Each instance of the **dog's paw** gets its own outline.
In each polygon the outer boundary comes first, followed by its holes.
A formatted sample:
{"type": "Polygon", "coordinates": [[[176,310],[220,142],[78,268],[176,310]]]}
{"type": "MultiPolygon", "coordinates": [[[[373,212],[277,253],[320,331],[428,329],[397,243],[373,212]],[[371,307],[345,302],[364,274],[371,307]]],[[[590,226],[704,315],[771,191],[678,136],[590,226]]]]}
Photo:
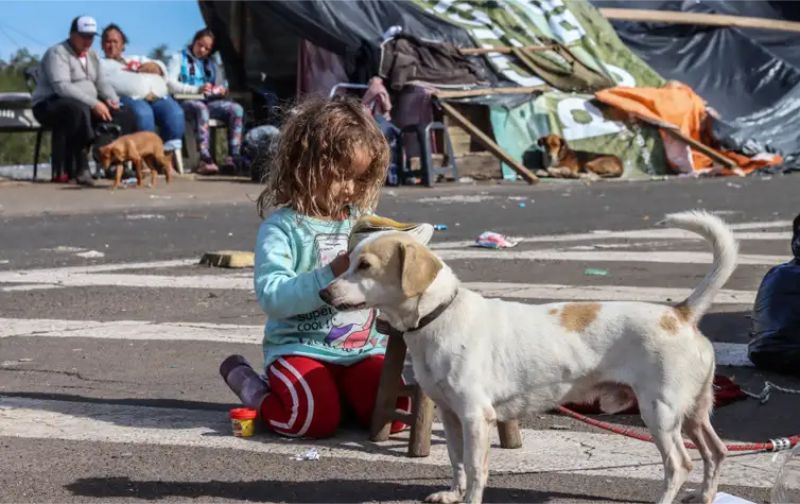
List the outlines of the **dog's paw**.
{"type": "Polygon", "coordinates": [[[425,498],[425,502],[432,503],[439,503],[448,504],[461,502],[462,496],[457,492],[448,490],[446,491],[442,491],[431,494],[425,498]]]}

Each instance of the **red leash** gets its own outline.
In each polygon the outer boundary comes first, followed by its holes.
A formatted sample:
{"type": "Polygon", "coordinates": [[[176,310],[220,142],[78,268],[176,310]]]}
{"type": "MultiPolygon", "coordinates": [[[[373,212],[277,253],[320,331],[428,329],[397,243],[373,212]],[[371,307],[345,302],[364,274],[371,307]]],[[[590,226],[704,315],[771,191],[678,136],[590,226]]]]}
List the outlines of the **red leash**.
{"type": "MultiPolygon", "coordinates": [[[[598,428],[628,437],[643,441],[652,442],[652,436],[636,429],[619,427],[614,425],[591,418],[571,410],[563,406],[558,406],[556,409],[562,414],[598,428]]],[[[788,438],[778,438],[759,443],[731,444],[726,444],[726,448],[730,451],[779,451],[791,449],[800,442],[800,435],[795,435],[788,438]]],[[[690,442],[684,442],[685,446],[690,449],[696,449],[696,446],[690,442]]]]}

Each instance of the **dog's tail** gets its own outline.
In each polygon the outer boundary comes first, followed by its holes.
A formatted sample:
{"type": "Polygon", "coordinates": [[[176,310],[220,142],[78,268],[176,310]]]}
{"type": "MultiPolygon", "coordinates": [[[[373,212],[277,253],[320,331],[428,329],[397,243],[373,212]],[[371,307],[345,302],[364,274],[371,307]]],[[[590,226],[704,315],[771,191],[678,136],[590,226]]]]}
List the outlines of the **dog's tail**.
{"type": "Polygon", "coordinates": [[[692,293],[676,307],[688,321],[697,322],[709,308],[716,294],[728,280],[736,266],[738,250],[738,245],[731,230],[720,218],[705,211],[689,211],[667,215],[663,223],[671,227],[682,229],[698,234],[711,243],[713,250],[713,262],[712,269],[692,293]]]}

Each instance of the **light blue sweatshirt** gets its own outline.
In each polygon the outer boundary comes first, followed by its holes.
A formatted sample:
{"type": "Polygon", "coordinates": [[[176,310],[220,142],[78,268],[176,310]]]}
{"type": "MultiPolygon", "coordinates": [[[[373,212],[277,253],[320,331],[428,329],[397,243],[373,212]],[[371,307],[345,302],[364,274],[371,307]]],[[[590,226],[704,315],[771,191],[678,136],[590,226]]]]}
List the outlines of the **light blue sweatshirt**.
{"type": "Polygon", "coordinates": [[[322,301],[317,293],[335,278],[329,264],[336,256],[347,252],[348,240],[354,220],[328,221],[301,215],[290,209],[284,208],[276,211],[263,221],[259,229],[255,250],[254,285],[259,304],[268,317],[263,342],[265,367],[282,355],[303,355],[322,361],[345,365],[350,365],[368,356],[385,352],[385,336],[377,332],[375,326],[376,310],[364,310],[352,312],[339,312],[322,301]]]}

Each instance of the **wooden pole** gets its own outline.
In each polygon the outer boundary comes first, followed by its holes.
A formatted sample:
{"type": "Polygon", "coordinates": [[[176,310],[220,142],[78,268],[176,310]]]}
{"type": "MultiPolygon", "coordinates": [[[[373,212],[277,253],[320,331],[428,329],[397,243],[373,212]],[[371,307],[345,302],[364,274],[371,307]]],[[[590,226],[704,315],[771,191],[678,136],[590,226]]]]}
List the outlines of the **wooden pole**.
{"type": "Polygon", "coordinates": [[[388,342],[380,378],[376,401],[372,416],[370,428],[370,440],[378,442],[385,441],[389,438],[391,425],[391,414],[395,409],[401,382],[402,371],[407,350],[402,333],[388,335],[388,342]]]}
{"type": "Polygon", "coordinates": [[[686,135],[676,128],[671,128],[663,127],[662,129],[672,136],[682,141],[716,161],[729,168],[737,168],[738,166],[734,161],[720,154],[704,144],[686,135]]]}
{"type": "Polygon", "coordinates": [[[522,49],[528,51],[548,51],[560,47],[557,45],[549,44],[547,45],[533,45],[518,47],[500,46],[484,48],[459,48],[460,52],[465,55],[481,55],[493,53],[510,54],[516,49],[522,49]]]}
{"type": "Polygon", "coordinates": [[[484,96],[502,94],[529,94],[546,91],[550,89],[548,86],[543,86],[517,87],[487,88],[464,90],[438,90],[433,93],[441,99],[447,99],[477,96],[484,96]]]}
{"type": "Polygon", "coordinates": [[[451,105],[443,101],[439,101],[439,103],[446,114],[487,148],[493,154],[502,161],[508,164],[514,171],[525,179],[530,184],[538,183],[538,177],[515,159],[505,151],[470,121],[460,113],[451,105]]]}
{"type": "Polygon", "coordinates": [[[608,8],[599,8],[600,13],[606,18],[612,20],[617,20],[666,23],[746,28],[751,28],[782,31],[800,32],[800,22],[778,20],[762,18],[715,14],[668,11],[662,11],[642,9],[608,8]]]}
{"type": "Polygon", "coordinates": [[[519,430],[519,425],[517,420],[511,420],[503,422],[498,420],[497,425],[500,442],[501,447],[507,449],[515,449],[522,446],[521,434],[519,430]]]}

